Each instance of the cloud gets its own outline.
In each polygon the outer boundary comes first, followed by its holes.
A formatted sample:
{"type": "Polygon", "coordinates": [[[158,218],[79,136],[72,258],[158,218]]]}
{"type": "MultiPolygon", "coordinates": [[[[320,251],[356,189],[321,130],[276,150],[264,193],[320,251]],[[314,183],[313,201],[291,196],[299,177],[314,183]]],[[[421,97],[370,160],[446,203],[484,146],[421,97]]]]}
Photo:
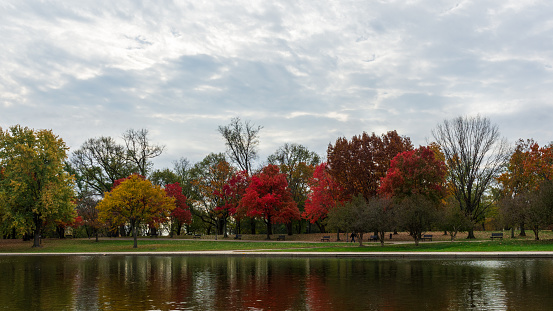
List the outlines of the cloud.
{"type": "Polygon", "coordinates": [[[149,128],[153,140],[168,147],[155,165],[166,166],[183,156],[197,162],[210,152],[224,152],[224,144],[216,129],[237,116],[263,126],[260,149],[263,158],[286,142],[301,143],[324,156],[327,146],[341,136],[349,138],[365,131],[379,134],[392,129],[411,137],[416,145],[425,143],[433,127],[444,119],[467,114],[489,116],[512,142],[528,134],[539,142],[552,140],[550,131],[553,66],[553,23],[550,18],[553,7],[548,1],[443,1],[439,3],[420,1],[323,2],[313,1],[235,1],[231,2],[159,1],[154,3],[135,1],[80,1],[78,5],[60,1],[11,1],[0,4],[0,30],[3,35],[3,48],[0,59],[0,126],[22,124],[37,128],[51,128],[75,150],[88,138],[104,135],[118,137],[128,128],[149,128]]]}

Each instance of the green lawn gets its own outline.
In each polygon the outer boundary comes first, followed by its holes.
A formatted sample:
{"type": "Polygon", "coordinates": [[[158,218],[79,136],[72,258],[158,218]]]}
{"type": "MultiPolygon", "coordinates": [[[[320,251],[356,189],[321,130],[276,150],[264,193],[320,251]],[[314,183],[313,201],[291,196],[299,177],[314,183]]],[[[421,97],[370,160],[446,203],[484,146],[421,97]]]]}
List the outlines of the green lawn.
{"type": "Polygon", "coordinates": [[[386,244],[382,247],[379,243],[369,243],[365,242],[363,247],[359,247],[357,243],[333,242],[327,243],[294,241],[294,242],[260,241],[240,241],[222,240],[218,241],[206,240],[168,240],[143,238],[138,240],[138,249],[132,249],[132,239],[103,239],[95,243],[93,239],[48,239],[43,241],[43,248],[31,248],[32,242],[23,242],[19,240],[0,240],[0,253],[22,252],[27,253],[42,253],[47,252],[58,253],[81,252],[147,252],[202,251],[229,250],[266,250],[279,251],[348,252],[410,252],[414,251],[425,252],[484,252],[507,251],[553,251],[553,240],[544,240],[540,241],[512,239],[498,240],[493,241],[485,240],[450,242],[446,241],[434,242],[421,242],[419,246],[415,246],[414,243],[398,244],[386,244]]]}

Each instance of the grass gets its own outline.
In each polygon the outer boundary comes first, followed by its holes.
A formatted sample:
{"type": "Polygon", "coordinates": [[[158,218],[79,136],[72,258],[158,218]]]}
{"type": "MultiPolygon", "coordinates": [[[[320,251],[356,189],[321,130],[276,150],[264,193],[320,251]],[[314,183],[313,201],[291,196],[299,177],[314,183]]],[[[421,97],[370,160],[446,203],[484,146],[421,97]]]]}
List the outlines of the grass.
{"type": "Polygon", "coordinates": [[[319,242],[322,234],[302,235],[295,235],[287,238],[287,242],[262,240],[263,235],[248,237],[248,241],[238,241],[230,239],[208,240],[145,238],[139,239],[137,249],[132,248],[132,239],[124,238],[106,238],[96,242],[92,239],[44,239],[42,248],[31,248],[32,242],[24,242],[20,240],[0,240],[0,253],[61,253],[82,252],[86,253],[121,252],[162,252],[236,250],[290,252],[299,251],[322,252],[471,252],[526,251],[553,251],[553,234],[547,233],[543,234],[543,240],[537,241],[531,240],[532,236],[512,239],[506,234],[503,240],[489,241],[490,232],[477,233],[477,240],[469,241],[461,237],[455,242],[450,242],[447,237],[434,232],[435,242],[421,242],[418,247],[404,234],[394,236],[392,242],[399,244],[390,244],[390,240],[386,240],[386,244],[382,247],[379,243],[370,243],[364,242],[364,246],[359,247],[357,243],[335,242],[319,242]]]}
{"type": "Polygon", "coordinates": [[[38,248],[32,248],[32,242],[23,242],[20,240],[0,240],[0,253],[18,252],[27,253],[45,253],[96,252],[167,252],[190,251],[261,250],[283,249],[292,250],[302,248],[312,248],[320,245],[320,243],[300,242],[290,242],[236,241],[211,241],[203,240],[195,241],[191,240],[139,239],[138,244],[138,248],[132,248],[133,244],[132,239],[102,239],[98,242],[86,239],[48,239],[43,241],[42,247],[38,248]]]}

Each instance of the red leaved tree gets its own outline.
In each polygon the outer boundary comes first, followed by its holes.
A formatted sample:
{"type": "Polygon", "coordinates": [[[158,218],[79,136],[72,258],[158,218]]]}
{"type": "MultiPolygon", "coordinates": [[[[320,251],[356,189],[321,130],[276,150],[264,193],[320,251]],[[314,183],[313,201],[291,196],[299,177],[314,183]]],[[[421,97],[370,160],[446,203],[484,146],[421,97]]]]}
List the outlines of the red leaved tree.
{"type": "Polygon", "coordinates": [[[302,215],[303,218],[317,225],[323,234],[325,231],[325,227],[323,221],[327,217],[329,210],[336,206],[339,201],[337,200],[340,189],[338,185],[329,174],[327,170],[327,163],[322,163],[316,167],[312,177],[308,183],[311,192],[308,196],[305,206],[305,210],[302,215]]]}
{"type": "Polygon", "coordinates": [[[268,166],[264,167],[260,173],[253,176],[244,196],[240,202],[239,208],[244,210],[247,216],[252,217],[261,218],[267,226],[267,240],[272,233],[272,224],[277,223],[287,223],[295,219],[300,219],[300,212],[290,192],[287,188],[287,183],[285,174],[280,173],[278,166],[269,164],[268,166]]]}
{"type": "Polygon", "coordinates": [[[409,137],[400,136],[396,131],[390,131],[382,136],[377,136],[373,133],[370,135],[364,132],[361,136],[355,136],[349,141],[345,138],[339,138],[334,145],[329,145],[327,153],[329,172],[335,181],[343,189],[340,193],[341,199],[345,201],[349,200],[353,197],[360,194],[367,200],[376,196],[381,178],[385,176],[390,164],[391,159],[399,153],[405,151],[413,149],[409,137]]]}
{"type": "Polygon", "coordinates": [[[386,175],[382,180],[378,192],[392,198],[397,202],[396,207],[396,213],[400,226],[404,228],[413,238],[417,246],[423,232],[431,228],[437,216],[437,209],[441,201],[446,196],[446,180],[447,168],[443,160],[440,160],[435,157],[435,152],[432,148],[422,146],[417,149],[403,152],[394,157],[390,164],[390,167],[386,175]]]}
{"type": "Polygon", "coordinates": [[[233,174],[223,187],[223,191],[219,194],[223,201],[224,205],[217,207],[216,210],[223,210],[227,211],[231,215],[232,215],[236,222],[236,233],[239,234],[240,232],[240,220],[246,216],[245,211],[238,209],[240,202],[245,194],[249,184],[250,180],[246,171],[240,171],[233,174]]]}
{"type": "Polygon", "coordinates": [[[381,179],[381,184],[378,190],[381,193],[400,199],[413,195],[421,195],[434,202],[438,202],[443,199],[446,193],[446,188],[445,179],[447,172],[447,168],[444,161],[440,160],[435,157],[435,153],[430,147],[421,146],[420,148],[413,150],[402,152],[392,159],[389,169],[385,177],[381,179]]]}
{"type": "Polygon", "coordinates": [[[170,233],[171,237],[175,231],[177,235],[180,235],[181,229],[184,224],[190,224],[192,221],[192,217],[189,206],[186,203],[187,198],[182,194],[182,188],[178,182],[171,184],[167,184],[164,189],[167,195],[167,196],[175,198],[175,209],[170,213],[171,225],[172,227],[170,233]]]}

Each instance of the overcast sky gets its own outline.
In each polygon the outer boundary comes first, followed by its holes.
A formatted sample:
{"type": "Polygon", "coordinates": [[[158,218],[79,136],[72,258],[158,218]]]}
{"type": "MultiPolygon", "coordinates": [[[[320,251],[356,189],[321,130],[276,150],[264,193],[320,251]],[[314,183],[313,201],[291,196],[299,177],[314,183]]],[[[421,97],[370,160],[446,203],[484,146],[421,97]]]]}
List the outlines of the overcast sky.
{"type": "Polygon", "coordinates": [[[68,1],[0,0],[0,127],[5,128],[17,124],[37,129],[51,129],[75,151],[90,137],[111,136],[121,141],[121,134],[129,128],[149,130],[152,142],[167,146],[164,154],[155,161],[157,168],[172,167],[172,161],[185,157],[195,163],[211,152],[224,152],[226,146],[216,128],[237,117],[264,127],[260,134],[260,162],[285,142],[301,144],[323,156],[329,143],[342,136],[349,138],[364,132],[381,134],[391,129],[410,137],[416,146],[432,141],[431,130],[441,121],[461,115],[478,115],[488,117],[512,144],[519,138],[534,138],[541,146],[553,140],[553,1],[509,0],[485,1],[407,1],[316,1],[310,0],[234,1],[68,1]]]}

